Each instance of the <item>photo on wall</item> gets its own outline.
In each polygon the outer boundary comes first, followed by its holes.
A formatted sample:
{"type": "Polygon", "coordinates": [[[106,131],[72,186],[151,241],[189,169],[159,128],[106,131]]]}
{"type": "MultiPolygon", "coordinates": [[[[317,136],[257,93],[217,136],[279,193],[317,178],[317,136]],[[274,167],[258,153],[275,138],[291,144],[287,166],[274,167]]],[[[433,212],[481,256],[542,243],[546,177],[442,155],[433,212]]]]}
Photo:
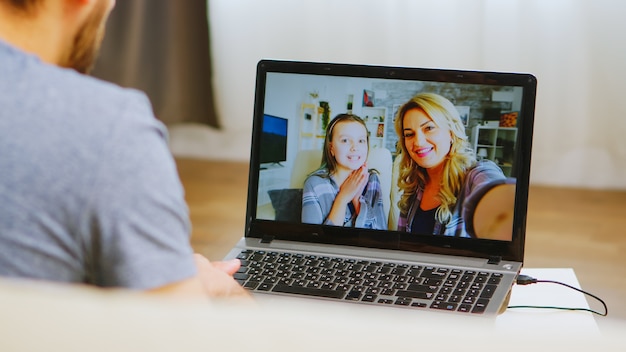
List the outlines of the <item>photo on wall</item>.
{"type": "Polygon", "coordinates": [[[364,90],[363,93],[363,101],[362,106],[369,107],[373,107],[374,105],[374,92],[370,90],[364,90]]]}
{"type": "Polygon", "coordinates": [[[457,110],[458,111],[462,122],[465,127],[468,127],[469,123],[470,111],[470,106],[455,106],[457,110]]]}

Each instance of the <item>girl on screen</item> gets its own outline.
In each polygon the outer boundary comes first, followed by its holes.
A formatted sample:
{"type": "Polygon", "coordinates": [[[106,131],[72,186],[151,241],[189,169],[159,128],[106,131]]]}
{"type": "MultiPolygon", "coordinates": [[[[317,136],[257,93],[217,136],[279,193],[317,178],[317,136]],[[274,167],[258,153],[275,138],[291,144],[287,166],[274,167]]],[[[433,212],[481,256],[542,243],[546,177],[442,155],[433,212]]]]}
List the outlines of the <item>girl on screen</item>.
{"type": "Polygon", "coordinates": [[[350,114],[339,114],[328,125],[323,148],[321,167],[308,176],[304,184],[302,206],[302,222],[307,223],[377,229],[387,229],[387,221],[384,212],[382,194],[379,179],[375,170],[368,170],[366,162],[369,151],[369,134],[365,123],[360,117],[350,114]]]}
{"type": "Polygon", "coordinates": [[[395,122],[395,128],[399,138],[400,155],[398,185],[401,192],[398,207],[400,211],[398,219],[398,230],[412,233],[467,237],[475,237],[466,230],[464,217],[469,217],[468,210],[475,209],[479,195],[484,194],[481,189],[507,180],[502,171],[494,162],[487,160],[478,162],[465,133],[465,128],[455,107],[448,99],[434,93],[420,93],[399,108],[395,122]]]}

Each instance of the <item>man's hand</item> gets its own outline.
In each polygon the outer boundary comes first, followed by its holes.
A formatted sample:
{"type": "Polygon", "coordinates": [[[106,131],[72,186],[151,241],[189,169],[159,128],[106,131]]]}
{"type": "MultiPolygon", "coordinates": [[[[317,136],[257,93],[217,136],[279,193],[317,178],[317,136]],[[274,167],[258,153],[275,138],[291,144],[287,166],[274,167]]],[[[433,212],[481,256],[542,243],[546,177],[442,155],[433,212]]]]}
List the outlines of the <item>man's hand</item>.
{"type": "Polygon", "coordinates": [[[196,276],[188,279],[173,283],[149,290],[148,292],[152,293],[163,294],[171,297],[192,298],[240,298],[251,299],[250,294],[233,279],[232,275],[240,268],[240,261],[237,259],[221,262],[222,261],[211,262],[206,258],[199,254],[194,254],[194,260],[197,268],[197,272],[196,276]]]}
{"type": "Polygon", "coordinates": [[[208,296],[213,297],[250,297],[247,291],[233,279],[232,275],[237,272],[241,264],[239,260],[235,259],[228,261],[221,261],[211,262],[206,258],[199,254],[194,254],[194,258],[198,272],[198,276],[208,296]]]}

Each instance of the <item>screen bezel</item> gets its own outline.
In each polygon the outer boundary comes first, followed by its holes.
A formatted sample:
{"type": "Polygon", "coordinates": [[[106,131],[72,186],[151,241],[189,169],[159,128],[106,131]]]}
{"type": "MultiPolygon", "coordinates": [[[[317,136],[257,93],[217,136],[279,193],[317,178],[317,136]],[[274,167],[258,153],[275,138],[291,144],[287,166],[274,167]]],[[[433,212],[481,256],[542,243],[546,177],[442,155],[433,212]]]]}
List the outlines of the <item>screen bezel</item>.
{"type": "Polygon", "coordinates": [[[257,73],[248,193],[248,203],[246,215],[246,237],[259,238],[268,237],[279,240],[333,244],[372,248],[378,248],[416,252],[486,258],[497,257],[503,260],[523,262],[530,164],[537,80],[533,75],[525,73],[511,73],[398,67],[267,60],[261,60],[257,66],[257,73]],[[281,222],[256,218],[260,167],[259,158],[259,148],[264,110],[264,102],[267,74],[271,72],[353,77],[383,78],[394,79],[508,86],[519,86],[523,88],[522,107],[523,118],[518,121],[518,129],[515,158],[516,172],[516,194],[512,241],[502,241],[413,234],[390,231],[381,236],[380,230],[373,230],[299,223],[281,222]]]}

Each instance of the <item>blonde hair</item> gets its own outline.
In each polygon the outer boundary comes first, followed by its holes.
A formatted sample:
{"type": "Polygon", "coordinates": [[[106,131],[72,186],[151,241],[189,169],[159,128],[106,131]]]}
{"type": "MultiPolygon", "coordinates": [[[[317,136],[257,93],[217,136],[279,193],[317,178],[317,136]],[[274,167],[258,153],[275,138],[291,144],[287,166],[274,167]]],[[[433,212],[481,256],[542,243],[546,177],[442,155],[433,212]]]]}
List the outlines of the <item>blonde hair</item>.
{"type": "Polygon", "coordinates": [[[457,196],[464,182],[467,170],[476,163],[476,157],[466,135],[464,126],[454,105],[447,99],[437,94],[431,93],[419,93],[401,107],[396,115],[395,126],[396,132],[399,138],[398,147],[400,161],[399,168],[398,186],[402,192],[398,205],[401,213],[407,214],[411,204],[411,200],[416,193],[418,188],[424,188],[429,179],[426,169],[419,166],[410,156],[406,148],[404,134],[404,116],[411,109],[421,109],[428,115],[437,126],[447,128],[451,131],[452,143],[450,150],[444,161],[443,177],[438,196],[441,203],[436,213],[436,218],[440,223],[445,224],[450,220],[452,214],[451,210],[457,202],[457,196]]]}

